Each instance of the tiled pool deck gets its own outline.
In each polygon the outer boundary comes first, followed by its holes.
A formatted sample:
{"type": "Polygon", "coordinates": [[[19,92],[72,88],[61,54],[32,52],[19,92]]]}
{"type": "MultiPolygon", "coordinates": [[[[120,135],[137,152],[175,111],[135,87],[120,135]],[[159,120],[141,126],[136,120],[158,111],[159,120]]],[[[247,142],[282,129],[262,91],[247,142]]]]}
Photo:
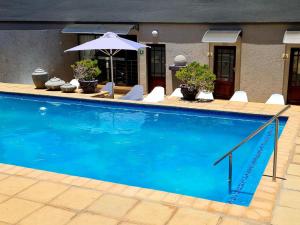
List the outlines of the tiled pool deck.
{"type": "MultiPolygon", "coordinates": [[[[269,176],[263,176],[252,201],[249,207],[233,205],[165,192],[90,179],[78,177],[4,164],[0,164],[0,225],[18,224],[23,225],[165,225],[248,225],[254,224],[293,225],[300,225],[300,135],[300,107],[292,106],[285,114],[289,119],[279,141],[278,164],[277,176],[285,179],[278,179],[275,183],[269,176]]],[[[259,114],[276,114],[283,106],[269,105],[258,103],[242,103],[217,100],[210,103],[194,103],[186,102],[176,99],[167,99],[160,105],[170,105],[175,106],[259,114]]],[[[0,92],[8,92],[90,99],[95,94],[89,95],[78,93],[67,94],[34,89],[32,85],[0,83],[0,92]]],[[[271,158],[264,175],[272,175],[272,158],[271,158]]],[[[105,101],[112,101],[105,99],[98,99],[105,101]]]]}

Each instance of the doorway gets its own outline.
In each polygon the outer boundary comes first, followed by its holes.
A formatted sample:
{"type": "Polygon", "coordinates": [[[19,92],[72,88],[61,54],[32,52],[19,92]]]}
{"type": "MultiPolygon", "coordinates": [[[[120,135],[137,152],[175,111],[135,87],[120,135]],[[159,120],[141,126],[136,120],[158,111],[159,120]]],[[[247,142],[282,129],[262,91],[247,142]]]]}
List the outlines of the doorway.
{"type": "Polygon", "coordinates": [[[152,47],[151,48],[147,48],[147,66],[148,86],[148,92],[150,92],[157,86],[161,86],[165,88],[166,88],[166,59],[165,54],[166,56],[165,49],[165,45],[163,44],[149,44],[148,46],[152,47]]]}
{"type": "Polygon", "coordinates": [[[288,85],[287,102],[290,104],[295,104],[299,105],[300,103],[300,48],[291,48],[290,60],[289,75],[288,85]]]}
{"type": "Polygon", "coordinates": [[[215,87],[214,94],[215,98],[224,99],[230,99],[233,94],[235,89],[234,85],[235,81],[235,75],[236,53],[236,46],[215,46],[214,49],[214,67],[213,69],[216,76],[215,87]]]}

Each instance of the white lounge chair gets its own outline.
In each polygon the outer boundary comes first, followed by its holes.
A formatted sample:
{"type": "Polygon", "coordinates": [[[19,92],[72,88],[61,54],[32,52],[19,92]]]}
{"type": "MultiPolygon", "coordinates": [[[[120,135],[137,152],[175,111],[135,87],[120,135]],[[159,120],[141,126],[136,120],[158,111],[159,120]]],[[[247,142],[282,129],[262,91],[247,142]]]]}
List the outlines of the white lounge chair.
{"type": "Polygon", "coordinates": [[[78,80],[77,79],[73,79],[70,81],[70,85],[71,84],[77,87],[78,89],[80,85],[78,80]]]}
{"type": "Polygon", "coordinates": [[[171,97],[175,97],[182,98],[183,96],[181,92],[181,88],[176,88],[170,96],[171,97]]]}
{"type": "Polygon", "coordinates": [[[214,99],[212,92],[206,92],[200,91],[196,97],[196,99],[200,100],[201,101],[213,101],[214,99]]]}
{"type": "Polygon", "coordinates": [[[156,87],[145,97],[143,101],[146,102],[159,102],[164,100],[165,90],[163,87],[157,86],[159,87],[156,87]]]}
{"type": "Polygon", "coordinates": [[[279,94],[272,94],[268,100],[267,99],[266,104],[274,104],[285,105],[285,103],[283,95],[279,94]]]}
{"type": "Polygon", "coordinates": [[[246,102],[248,102],[248,100],[247,93],[244,91],[236,91],[232,97],[231,96],[230,101],[246,102]]]}
{"type": "Polygon", "coordinates": [[[100,95],[101,93],[105,93],[102,95],[107,95],[111,96],[112,94],[113,88],[115,84],[112,82],[107,82],[102,88],[100,91],[100,95]]]}
{"type": "Polygon", "coordinates": [[[130,100],[139,101],[143,99],[143,91],[144,93],[143,86],[141,85],[135,85],[128,93],[120,98],[121,99],[126,100],[130,100]]]}

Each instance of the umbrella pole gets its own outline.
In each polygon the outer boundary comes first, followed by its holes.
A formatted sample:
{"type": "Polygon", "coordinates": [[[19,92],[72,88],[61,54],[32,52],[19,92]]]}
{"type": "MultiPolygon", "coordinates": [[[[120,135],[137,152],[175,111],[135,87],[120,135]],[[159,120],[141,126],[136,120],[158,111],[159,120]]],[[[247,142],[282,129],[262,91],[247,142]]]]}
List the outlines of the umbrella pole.
{"type": "Polygon", "coordinates": [[[112,93],[111,98],[115,99],[114,98],[114,75],[113,66],[113,62],[112,55],[113,57],[112,51],[110,48],[110,61],[111,73],[112,87],[112,93]]]}

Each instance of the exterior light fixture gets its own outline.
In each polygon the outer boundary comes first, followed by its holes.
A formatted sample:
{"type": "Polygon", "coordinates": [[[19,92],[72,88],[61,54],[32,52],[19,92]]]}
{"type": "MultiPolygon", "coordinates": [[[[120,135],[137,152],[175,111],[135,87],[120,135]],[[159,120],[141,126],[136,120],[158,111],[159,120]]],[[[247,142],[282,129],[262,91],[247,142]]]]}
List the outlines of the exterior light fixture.
{"type": "Polygon", "coordinates": [[[282,55],[282,59],[285,60],[289,58],[288,54],[284,53],[282,55]]]}
{"type": "Polygon", "coordinates": [[[207,55],[208,57],[212,57],[213,56],[213,52],[207,52],[207,55]]]}
{"type": "Polygon", "coordinates": [[[153,30],[152,32],[152,36],[155,38],[157,38],[159,36],[159,32],[157,30],[153,30]]]}

